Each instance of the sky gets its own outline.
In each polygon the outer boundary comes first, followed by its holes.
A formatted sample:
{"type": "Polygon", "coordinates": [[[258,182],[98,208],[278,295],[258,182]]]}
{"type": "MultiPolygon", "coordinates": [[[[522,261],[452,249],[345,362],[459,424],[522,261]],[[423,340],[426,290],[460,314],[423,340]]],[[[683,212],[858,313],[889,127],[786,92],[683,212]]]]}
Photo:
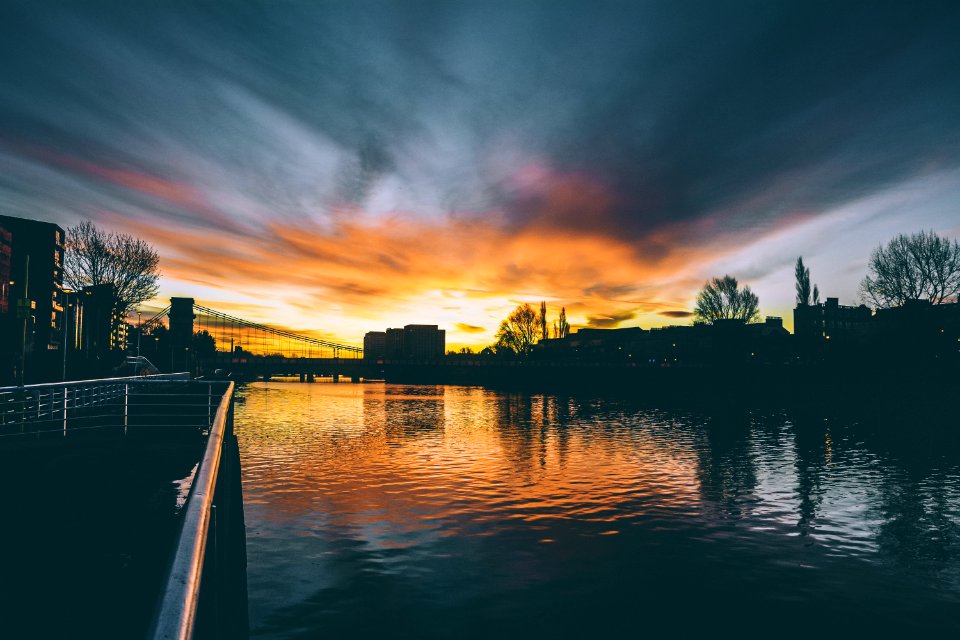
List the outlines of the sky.
{"type": "Polygon", "coordinates": [[[0,3],[0,213],[74,225],[83,220],[150,241],[161,257],[161,294],[142,308],[162,308],[170,296],[193,296],[200,304],[246,318],[357,345],[366,331],[415,323],[440,324],[450,346],[490,344],[500,322],[518,303],[547,301],[551,320],[563,306],[574,328],[688,324],[698,288],[710,277],[731,274],[758,294],[763,315],[780,315],[792,327],[793,263],[801,254],[822,294],[855,305],[871,250],[898,234],[930,229],[954,238],[960,231],[960,2],[594,2],[417,2],[173,2],[7,2],[0,3]]]}

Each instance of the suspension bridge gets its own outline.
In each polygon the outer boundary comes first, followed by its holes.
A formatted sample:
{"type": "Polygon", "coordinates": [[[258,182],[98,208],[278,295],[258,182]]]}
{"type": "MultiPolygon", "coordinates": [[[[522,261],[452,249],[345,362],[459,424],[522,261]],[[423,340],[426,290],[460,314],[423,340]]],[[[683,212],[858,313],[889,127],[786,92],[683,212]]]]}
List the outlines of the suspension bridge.
{"type": "Polygon", "coordinates": [[[319,377],[328,377],[338,382],[342,375],[356,382],[364,373],[362,347],[328,341],[236,317],[198,304],[191,298],[171,298],[171,304],[141,324],[137,330],[137,351],[162,368],[172,371],[189,371],[203,375],[227,373],[239,378],[264,377],[283,375],[299,375],[302,381],[312,382],[319,377]]]}

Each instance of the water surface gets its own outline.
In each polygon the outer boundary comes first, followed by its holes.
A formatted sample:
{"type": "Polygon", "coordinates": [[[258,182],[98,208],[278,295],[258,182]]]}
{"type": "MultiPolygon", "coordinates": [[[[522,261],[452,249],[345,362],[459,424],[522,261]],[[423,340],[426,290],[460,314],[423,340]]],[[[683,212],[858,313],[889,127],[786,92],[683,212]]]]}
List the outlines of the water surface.
{"type": "Polygon", "coordinates": [[[872,633],[956,633],[960,612],[960,457],[952,425],[937,421],[808,411],[800,415],[784,412],[655,410],[621,399],[515,394],[466,387],[329,384],[259,383],[242,388],[235,415],[241,453],[248,542],[251,627],[255,637],[559,638],[650,632],[836,636],[872,633]]]}

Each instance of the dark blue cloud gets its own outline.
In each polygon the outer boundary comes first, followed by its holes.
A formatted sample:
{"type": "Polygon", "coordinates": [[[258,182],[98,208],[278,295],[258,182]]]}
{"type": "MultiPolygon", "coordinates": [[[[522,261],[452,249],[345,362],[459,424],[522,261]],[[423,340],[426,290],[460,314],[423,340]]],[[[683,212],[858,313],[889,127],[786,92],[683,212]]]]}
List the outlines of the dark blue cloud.
{"type": "Polygon", "coordinates": [[[136,216],[161,215],[216,227],[217,217],[91,176],[49,153],[157,178],[201,192],[210,209],[255,228],[265,219],[328,221],[351,207],[376,215],[392,211],[428,217],[501,211],[510,225],[553,220],[557,225],[641,237],[665,225],[715,217],[724,230],[750,232],[798,212],[813,214],[931,170],[953,169],[960,161],[959,5],[955,3],[811,2],[497,3],[359,2],[7,3],[0,12],[0,204],[16,213],[42,208],[53,216],[94,215],[103,208],[136,216]],[[554,175],[588,175],[613,193],[611,214],[602,218],[556,213],[516,184],[516,174],[530,164],[547,165],[554,175]]]}

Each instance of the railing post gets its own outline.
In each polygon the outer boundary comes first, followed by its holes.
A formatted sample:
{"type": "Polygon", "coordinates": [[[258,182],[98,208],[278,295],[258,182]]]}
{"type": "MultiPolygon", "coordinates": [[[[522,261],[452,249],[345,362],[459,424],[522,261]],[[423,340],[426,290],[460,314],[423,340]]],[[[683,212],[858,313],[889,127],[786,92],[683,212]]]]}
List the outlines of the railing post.
{"type": "Polygon", "coordinates": [[[124,435],[127,435],[128,431],[129,404],[129,384],[125,384],[124,387],[124,435]]]}
{"type": "MultiPolygon", "coordinates": [[[[63,436],[66,437],[67,433],[67,420],[68,398],[68,388],[64,386],[63,393],[63,436]]],[[[51,410],[52,408],[52,401],[51,403],[51,410]]]]}

